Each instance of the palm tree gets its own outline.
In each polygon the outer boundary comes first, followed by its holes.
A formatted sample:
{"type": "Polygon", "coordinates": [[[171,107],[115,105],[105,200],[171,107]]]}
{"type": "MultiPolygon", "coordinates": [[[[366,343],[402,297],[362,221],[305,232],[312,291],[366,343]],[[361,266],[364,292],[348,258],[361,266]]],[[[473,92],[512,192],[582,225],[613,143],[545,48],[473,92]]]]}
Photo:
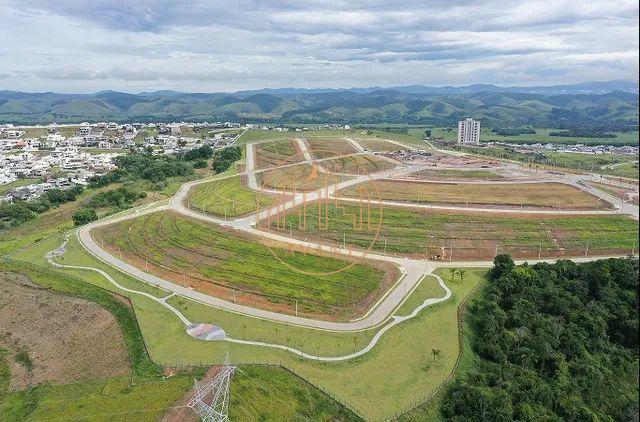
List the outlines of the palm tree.
{"type": "Polygon", "coordinates": [[[453,281],[456,273],[457,273],[458,270],[455,268],[451,268],[449,269],[450,273],[450,280],[453,281]]]}
{"type": "Polygon", "coordinates": [[[464,270],[460,270],[459,269],[458,274],[460,278],[460,279],[461,284],[466,274],[466,271],[464,270]]]}

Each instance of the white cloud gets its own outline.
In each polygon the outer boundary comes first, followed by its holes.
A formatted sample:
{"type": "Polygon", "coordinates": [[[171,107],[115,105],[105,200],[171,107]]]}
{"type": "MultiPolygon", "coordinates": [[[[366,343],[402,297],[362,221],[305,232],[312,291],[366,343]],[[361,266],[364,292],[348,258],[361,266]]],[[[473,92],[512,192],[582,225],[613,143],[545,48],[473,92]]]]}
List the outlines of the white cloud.
{"type": "Polygon", "coordinates": [[[194,91],[226,91],[277,86],[338,87],[379,85],[491,83],[521,85],[581,82],[590,79],[637,79],[638,59],[638,4],[631,1],[554,1],[524,2],[508,0],[444,1],[408,1],[401,4],[383,1],[337,0],[300,2],[243,0],[231,7],[227,2],[150,0],[133,1],[99,0],[79,1],[0,0],[0,75],[0,89],[51,90],[66,92],[86,92],[108,89],[128,91],[171,89],[194,91]]]}

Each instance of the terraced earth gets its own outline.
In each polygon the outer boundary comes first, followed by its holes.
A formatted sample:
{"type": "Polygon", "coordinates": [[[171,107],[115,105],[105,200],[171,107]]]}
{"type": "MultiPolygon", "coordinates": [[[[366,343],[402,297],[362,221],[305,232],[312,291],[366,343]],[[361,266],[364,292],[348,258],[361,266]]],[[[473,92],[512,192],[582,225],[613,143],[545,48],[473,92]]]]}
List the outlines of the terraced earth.
{"type": "Polygon", "coordinates": [[[358,155],[343,157],[338,157],[328,160],[322,161],[321,166],[334,173],[359,174],[367,174],[389,169],[396,167],[396,165],[388,160],[374,155],[367,154],[365,155],[358,155]]]}
{"type": "Polygon", "coordinates": [[[305,140],[308,146],[309,151],[314,158],[321,159],[336,156],[355,153],[359,152],[350,142],[344,139],[336,138],[310,138],[305,140]]]}
{"type": "Polygon", "coordinates": [[[262,187],[272,189],[285,190],[289,191],[296,190],[306,191],[320,189],[350,178],[347,176],[340,176],[335,174],[324,172],[315,164],[307,163],[303,163],[292,166],[276,168],[271,170],[264,171],[258,175],[258,180],[262,187]]]}
{"type": "MultiPolygon", "coordinates": [[[[318,220],[318,206],[306,206],[306,221],[302,225],[299,210],[290,210],[286,219],[293,228],[306,227],[294,231],[294,236],[308,238],[339,245],[345,244],[360,248],[368,248],[373,243],[372,250],[422,257],[446,259],[461,260],[493,259],[496,253],[509,253],[518,258],[582,256],[586,253],[592,255],[623,254],[631,252],[638,235],[637,221],[622,215],[552,215],[459,212],[452,214],[446,211],[373,206],[369,209],[358,203],[338,203],[338,208],[332,201],[326,210],[321,207],[321,218],[318,220]],[[377,222],[381,221],[379,233],[375,231],[377,222]],[[361,216],[365,224],[360,224],[361,216]]],[[[272,221],[271,230],[286,231],[278,228],[272,221]]]]}
{"type": "Polygon", "coordinates": [[[236,217],[247,214],[271,205],[274,201],[273,197],[263,194],[258,194],[244,186],[243,179],[241,175],[196,185],[191,188],[187,197],[187,203],[188,207],[205,213],[220,216],[236,217]]]}
{"type": "Polygon", "coordinates": [[[268,142],[260,143],[255,146],[256,162],[256,169],[262,169],[271,168],[286,164],[302,161],[303,157],[299,154],[294,141],[289,139],[285,139],[268,142]]]}
{"type": "Polygon", "coordinates": [[[208,294],[241,303],[287,313],[294,313],[296,300],[299,313],[337,320],[355,316],[367,309],[398,275],[396,270],[379,263],[356,263],[348,268],[348,261],[327,256],[320,256],[274,247],[270,249],[257,239],[239,235],[232,229],[227,230],[171,212],[156,212],[93,230],[93,235],[97,242],[113,254],[130,263],[177,284],[183,284],[208,294]],[[293,271],[290,267],[305,269],[307,272],[293,271]]]}
{"type": "Polygon", "coordinates": [[[419,203],[441,204],[519,206],[537,208],[558,208],[566,210],[583,210],[610,209],[611,205],[592,195],[570,185],[559,183],[526,183],[504,184],[465,184],[420,182],[385,180],[369,182],[363,186],[349,188],[342,191],[342,195],[351,196],[359,189],[374,189],[373,182],[382,200],[405,201],[419,203]]]}

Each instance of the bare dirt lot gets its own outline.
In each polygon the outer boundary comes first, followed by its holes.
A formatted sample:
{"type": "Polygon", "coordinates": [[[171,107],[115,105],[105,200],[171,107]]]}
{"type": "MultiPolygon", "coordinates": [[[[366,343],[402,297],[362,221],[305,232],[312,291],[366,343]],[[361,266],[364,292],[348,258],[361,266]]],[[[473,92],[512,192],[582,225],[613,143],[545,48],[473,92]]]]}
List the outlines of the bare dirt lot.
{"type": "Polygon", "coordinates": [[[8,350],[12,389],[23,389],[48,382],[63,384],[81,379],[123,375],[130,372],[129,359],[121,332],[116,320],[109,312],[98,305],[87,301],[58,294],[42,288],[20,274],[0,272],[0,347],[8,350]]]}

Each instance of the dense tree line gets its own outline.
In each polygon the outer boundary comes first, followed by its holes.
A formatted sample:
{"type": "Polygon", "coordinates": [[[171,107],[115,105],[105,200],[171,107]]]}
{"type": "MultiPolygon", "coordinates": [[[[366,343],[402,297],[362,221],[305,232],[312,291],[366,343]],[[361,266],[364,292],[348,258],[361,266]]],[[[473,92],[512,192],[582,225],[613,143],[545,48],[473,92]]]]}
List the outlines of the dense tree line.
{"type": "Polygon", "coordinates": [[[572,137],[595,138],[615,138],[618,136],[614,133],[608,132],[601,130],[597,128],[575,128],[567,130],[553,131],[549,133],[549,136],[560,137],[572,137]]]}
{"type": "Polygon", "coordinates": [[[536,134],[535,128],[527,127],[521,128],[495,128],[491,131],[499,135],[508,136],[515,136],[525,134],[536,134]]]}
{"type": "Polygon", "coordinates": [[[137,191],[128,189],[124,186],[119,188],[98,193],[94,196],[81,208],[74,213],[72,218],[76,226],[82,225],[98,219],[97,208],[121,209],[125,209],[133,206],[136,200],[147,197],[146,191],[137,191]]]}
{"type": "Polygon", "coordinates": [[[472,370],[449,388],[441,405],[441,413],[446,419],[458,421],[563,420],[586,421],[629,421],[638,419],[638,261],[634,259],[611,259],[579,264],[570,261],[515,266],[510,256],[497,256],[488,282],[484,287],[480,298],[469,307],[472,347],[478,358],[472,370]]]}
{"type": "Polygon", "coordinates": [[[229,146],[216,151],[213,156],[213,162],[212,166],[213,170],[217,173],[221,173],[227,170],[235,161],[239,160],[242,156],[242,148],[235,146],[229,146]]]}
{"type": "Polygon", "coordinates": [[[16,201],[12,203],[0,203],[0,229],[3,229],[17,226],[36,217],[37,215],[45,212],[66,202],[75,201],[76,197],[83,191],[83,186],[75,185],[68,189],[51,189],[47,191],[38,199],[27,201],[16,201]]]}
{"type": "Polygon", "coordinates": [[[154,156],[147,154],[133,154],[129,155],[116,157],[116,164],[118,168],[104,175],[92,177],[89,181],[91,187],[100,187],[108,185],[112,183],[129,180],[144,179],[153,182],[163,182],[167,177],[185,176],[193,173],[193,167],[179,157],[169,156],[154,156]]]}
{"type": "Polygon", "coordinates": [[[112,207],[125,208],[131,206],[138,199],[146,197],[146,192],[130,190],[123,186],[117,189],[98,193],[87,203],[87,206],[91,208],[97,208],[112,207]]]}

